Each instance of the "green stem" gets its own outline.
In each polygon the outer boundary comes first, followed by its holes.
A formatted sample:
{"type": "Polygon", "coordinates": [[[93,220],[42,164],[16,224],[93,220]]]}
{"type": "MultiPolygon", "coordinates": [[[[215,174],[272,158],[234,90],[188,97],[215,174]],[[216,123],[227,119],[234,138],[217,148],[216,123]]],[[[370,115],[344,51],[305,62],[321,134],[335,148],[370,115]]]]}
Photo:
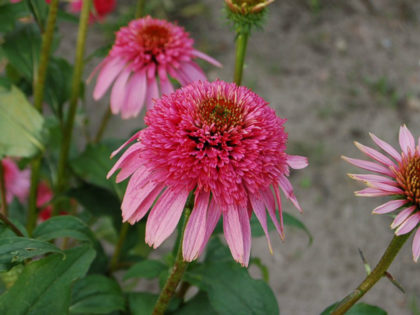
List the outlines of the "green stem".
{"type": "Polygon", "coordinates": [[[112,113],[110,108],[108,105],[108,108],[104,114],[102,119],[97,133],[94,140],[94,143],[98,143],[101,140],[107,125],[112,115],[112,113]]]}
{"type": "Polygon", "coordinates": [[[187,207],[185,210],[185,217],[184,224],[182,230],[182,237],[181,237],[175,262],[172,271],[167,280],[164,287],[161,292],[159,297],[156,303],[152,315],[163,315],[178,285],[181,280],[184,273],[188,265],[188,262],[184,261],[182,251],[182,245],[183,237],[186,225],[191,212],[191,209],[187,207]]]}
{"type": "Polygon", "coordinates": [[[120,234],[112,257],[110,262],[110,266],[109,269],[111,272],[116,270],[118,265],[119,260],[122,248],[123,245],[130,225],[129,223],[123,223],[121,227],[120,234]]]}
{"type": "Polygon", "coordinates": [[[339,315],[344,314],[348,310],[365,294],[383,277],[396,256],[406,241],[409,237],[411,233],[409,233],[399,236],[394,236],[388,247],[378,263],[374,269],[356,289],[342,300],[338,306],[331,313],[331,315],[339,315]]]}
{"type": "Polygon", "coordinates": [[[0,160],[0,190],[1,198],[2,212],[7,219],[8,213],[8,206],[6,194],[5,179],[5,172],[2,160],[0,160]]]}
{"type": "Polygon", "coordinates": [[[22,232],[2,213],[0,213],[0,220],[2,220],[16,235],[20,236],[24,236],[22,232]]]}
{"type": "MultiPolygon", "coordinates": [[[[49,6],[49,11],[45,31],[42,35],[42,43],[40,56],[38,70],[35,74],[33,83],[34,97],[34,107],[42,114],[46,78],[49,60],[56,22],[59,0],[52,0],[49,6]]],[[[31,164],[31,183],[29,196],[28,215],[27,228],[30,235],[36,224],[37,212],[36,202],[40,171],[42,156],[38,156],[31,164]]]]}
{"type": "Polygon", "coordinates": [[[135,14],[135,18],[139,18],[143,16],[144,14],[145,0],[137,0],[137,2],[135,14]]]}
{"type": "Polygon", "coordinates": [[[237,85],[241,85],[244,63],[246,53],[248,38],[249,34],[247,33],[241,32],[243,33],[238,33],[236,40],[236,53],[235,64],[234,81],[237,85]]]}
{"type": "MultiPolygon", "coordinates": [[[[85,49],[85,45],[89,21],[90,9],[92,0],[85,0],[83,3],[79,24],[79,28],[77,40],[75,62],[72,83],[70,102],[68,115],[64,127],[59,160],[57,178],[57,189],[58,193],[62,193],[65,189],[67,183],[66,170],[74,123],[80,91],[80,87],[84,64],[83,61],[85,49]]],[[[59,211],[59,207],[55,207],[53,213],[55,216],[59,211]]]]}

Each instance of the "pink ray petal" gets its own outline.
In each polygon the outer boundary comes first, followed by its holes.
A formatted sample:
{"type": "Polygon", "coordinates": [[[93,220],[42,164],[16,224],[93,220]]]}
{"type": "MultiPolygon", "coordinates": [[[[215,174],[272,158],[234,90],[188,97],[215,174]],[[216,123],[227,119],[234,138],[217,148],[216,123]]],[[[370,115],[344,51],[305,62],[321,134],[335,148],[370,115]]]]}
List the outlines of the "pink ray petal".
{"type": "Polygon", "coordinates": [[[294,194],[293,188],[290,182],[287,178],[286,176],[282,175],[278,178],[278,184],[286,196],[301,213],[303,212],[303,211],[295,195],[294,194]]]}
{"type": "Polygon", "coordinates": [[[182,72],[174,70],[172,67],[168,67],[168,73],[174,78],[182,85],[187,85],[189,82],[187,78],[185,78],[184,74],[182,72]]]}
{"type": "Polygon", "coordinates": [[[308,166],[308,160],[307,158],[303,156],[293,155],[287,155],[287,163],[291,168],[296,169],[302,169],[308,166]]]}
{"type": "Polygon", "coordinates": [[[372,212],[374,214],[383,214],[391,212],[401,207],[407,203],[407,200],[391,200],[375,208],[372,212]]]}
{"type": "Polygon", "coordinates": [[[398,187],[385,184],[377,182],[376,183],[372,183],[369,185],[373,188],[377,188],[386,192],[389,192],[393,194],[404,194],[404,191],[398,187]]]}
{"type": "Polygon", "coordinates": [[[383,183],[392,186],[396,186],[399,184],[393,180],[389,178],[378,175],[372,174],[348,174],[348,176],[355,180],[361,181],[367,184],[383,183]]]}
{"type": "Polygon", "coordinates": [[[269,249],[270,253],[273,254],[273,251],[269,234],[267,224],[267,219],[265,206],[263,201],[259,195],[250,194],[249,197],[253,210],[257,218],[261,225],[265,235],[266,236],[269,249]]]}
{"type": "Polygon", "coordinates": [[[373,134],[371,133],[369,133],[373,141],[383,150],[396,160],[396,161],[401,162],[401,156],[391,145],[384,141],[379,138],[373,134]]]}
{"type": "Polygon", "coordinates": [[[420,228],[418,228],[413,239],[412,247],[413,257],[414,261],[417,262],[420,256],[420,228]]]}
{"type": "Polygon", "coordinates": [[[98,101],[105,93],[114,80],[123,69],[126,62],[117,57],[109,60],[103,66],[98,76],[95,88],[94,87],[93,98],[98,101]]]}
{"type": "Polygon", "coordinates": [[[371,197],[386,196],[395,195],[395,193],[387,191],[384,191],[380,189],[369,187],[355,192],[356,197],[357,196],[364,197],[371,197]]]}
{"type": "Polygon", "coordinates": [[[174,90],[174,88],[169,79],[160,79],[160,86],[162,95],[166,95],[171,94],[174,90]]]}
{"type": "Polygon", "coordinates": [[[391,229],[394,229],[404,222],[412,213],[416,208],[415,206],[411,206],[401,211],[394,219],[391,225],[391,229]]]}
{"type": "Polygon", "coordinates": [[[276,213],[275,201],[272,193],[270,189],[269,188],[261,191],[261,196],[268,211],[270,217],[275,227],[281,238],[283,237],[283,235],[281,227],[277,218],[276,213]]]}
{"type": "Polygon", "coordinates": [[[89,84],[93,78],[97,73],[103,66],[104,64],[108,62],[108,58],[106,58],[100,62],[94,69],[89,76],[86,81],[87,84],[89,84]]]}
{"type": "Polygon", "coordinates": [[[351,158],[343,156],[342,157],[343,159],[349,163],[353,165],[369,171],[375,172],[392,177],[393,177],[393,173],[390,169],[383,166],[374,162],[351,158]]]}
{"type": "Polygon", "coordinates": [[[130,224],[133,224],[137,222],[143,218],[147,213],[148,212],[158,196],[162,191],[165,187],[165,185],[163,184],[157,184],[154,189],[150,191],[150,193],[145,197],[141,203],[137,208],[131,215],[127,220],[130,224]]]}
{"type": "Polygon", "coordinates": [[[191,62],[186,62],[181,64],[181,66],[178,70],[178,72],[182,72],[185,79],[186,78],[188,82],[188,83],[196,81],[207,81],[207,79],[204,73],[195,63],[191,62]]]}
{"type": "Polygon", "coordinates": [[[393,166],[395,167],[396,166],[394,162],[384,155],[376,150],[373,150],[375,149],[362,145],[356,141],[354,142],[357,148],[368,156],[377,161],[383,164],[388,167],[393,166]]]}
{"type": "Polygon", "coordinates": [[[237,206],[232,205],[225,211],[223,211],[223,226],[225,238],[227,242],[233,257],[235,260],[243,265],[245,262],[244,243],[244,239],[243,235],[242,228],[239,216],[239,210],[237,206]]]}
{"type": "MultiPolygon", "coordinates": [[[[122,168],[123,165],[126,160],[135,157],[137,152],[143,145],[139,142],[133,145],[121,156],[108,173],[106,178],[109,179],[114,173],[117,169],[122,168]]],[[[123,179],[119,181],[117,179],[117,183],[118,182],[122,181],[123,179]]],[[[141,166],[137,165],[137,168],[141,166]]]]}
{"type": "Polygon", "coordinates": [[[400,126],[399,139],[400,146],[405,155],[408,156],[410,152],[414,154],[415,148],[415,141],[413,136],[406,126],[406,125],[400,126]]]}
{"type": "Polygon", "coordinates": [[[206,225],[207,211],[209,204],[210,192],[201,191],[195,194],[195,199],[194,208],[189,218],[187,225],[185,229],[183,242],[182,247],[184,260],[191,261],[197,258],[198,256],[206,235],[206,225]]]}
{"type": "Polygon", "coordinates": [[[416,212],[418,213],[415,213],[405,220],[398,228],[395,232],[396,235],[398,236],[409,233],[410,232],[415,228],[420,221],[420,212],[416,212]]]}
{"type": "Polygon", "coordinates": [[[152,108],[153,106],[153,100],[158,98],[159,96],[159,92],[157,83],[156,78],[154,75],[152,78],[148,78],[147,81],[146,103],[146,106],[148,110],[152,108]]]}
{"type": "Polygon", "coordinates": [[[113,114],[118,114],[123,106],[124,104],[126,92],[126,87],[128,79],[130,75],[131,71],[127,66],[118,77],[115,82],[112,89],[111,94],[110,102],[111,106],[111,110],[113,114]]]}
{"type": "Polygon", "coordinates": [[[248,213],[247,208],[243,207],[239,207],[238,210],[239,217],[239,221],[241,226],[243,241],[243,245],[244,247],[243,252],[244,252],[243,256],[243,260],[241,263],[242,266],[247,267],[249,263],[250,254],[251,246],[251,234],[250,221],[248,213]]]}
{"type": "Polygon", "coordinates": [[[151,211],[146,224],[146,243],[155,248],[156,248],[173,232],[177,225],[181,216],[187,199],[189,194],[189,190],[176,190],[168,188],[160,197],[151,211]]]}
{"type": "Polygon", "coordinates": [[[203,252],[205,247],[213,232],[220,218],[222,212],[220,207],[216,203],[214,198],[212,198],[207,212],[206,225],[206,232],[205,237],[199,252],[199,256],[203,252]]]}
{"type": "Polygon", "coordinates": [[[208,55],[197,50],[193,50],[192,53],[194,56],[202,59],[217,67],[222,67],[222,64],[215,59],[209,56],[208,55]]]}
{"type": "MultiPolygon", "coordinates": [[[[140,130],[137,132],[132,136],[116,150],[112,152],[111,156],[110,157],[111,159],[116,155],[130,143],[135,140],[138,140],[142,131],[143,130],[140,130]]],[[[109,175],[110,176],[113,174],[109,175]]]]}
{"type": "Polygon", "coordinates": [[[141,71],[133,74],[130,78],[127,84],[127,94],[125,99],[125,103],[121,109],[121,114],[122,112],[121,118],[126,119],[137,116],[143,107],[146,94],[146,76],[145,69],[141,71]]]}

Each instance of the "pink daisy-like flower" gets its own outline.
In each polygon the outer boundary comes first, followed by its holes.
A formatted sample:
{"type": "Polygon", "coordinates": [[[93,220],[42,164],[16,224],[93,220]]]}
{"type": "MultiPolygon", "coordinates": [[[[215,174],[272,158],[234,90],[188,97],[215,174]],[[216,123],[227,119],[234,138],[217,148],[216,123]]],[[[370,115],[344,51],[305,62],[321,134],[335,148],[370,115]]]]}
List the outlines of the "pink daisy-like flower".
{"type": "Polygon", "coordinates": [[[184,233],[183,256],[187,262],[197,258],[203,250],[222,214],[224,234],[234,259],[246,267],[249,261],[251,244],[250,218],[253,211],[265,232],[270,250],[271,245],[267,227],[267,211],[281,237],[283,237],[283,226],[280,188],[299,210],[301,209],[288,178],[290,168],[299,169],[308,166],[306,157],[285,154],[287,138],[283,125],[286,119],[280,119],[262,98],[245,87],[239,87],[235,84],[218,81],[212,83],[199,81],[186,86],[156,101],[153,109],[146,114],[145,121],[148,127],[135,135],[114,152],[112,157],[132,141],[138,141],[129,147],[109,172],[108,177],[121,168],[116,178],[117,183],[131,176],[121,207],[123,220],[133,224],[143,218],[152,206],[146,226],[146,242],[155,249],[172,233],[178,223],[190,192],[194,192],[195,203],[184,233]],[[276,216],[276,201],[279,213],[280,223],[276,216]]]}
{"type": "MultiPolygon", "coordinates": [[[[370,134],[373,141],[385,152],[392,158],[390,158],[374,149],[355,142],[356,146],[365,154],[375,162],[343,157],[346,161],[360,168],[379,174],[349,174],[350,178],[363,182],[369,187],[355,193],[358,196],[368,197],[385,196],[392,196],[395,198],[377,207],[373,210],[373,214],[382,214],[389,213],[398,209],[399,211],[392,223],[390,228],[395,229],[395,235],[402,235],[410,232],[415,229],[420,221],[420,137],[417,147],[413,136],[405,125],[400,127],[399,136],[399,142],[402,152],[400,153],[387,143],[374,135],[370,134]]],[[[412,245],[412,249],[414,261],[417,262],[420,255],[420,228],[417,228],[412,245]]]]}
{"type": "Polygon", "coordinates": [[[13,160],[9,158],[5,158],[1,161],[3,166],[4,172],[5,182],[6,198],[7,204],[13,201],[13,197],[17,197],[21,203],[25,202],[29,194],[30,182],[30,170],[26,169],[21,171],[13,160]]]}
{"type": "Polygon", "coordinates": [[[216,66],[221,66],[220,62],[193,48],[193,41],[182,27],[163,20],[155,19],[149,16],[131,21],[127,27],[123,27],[116,33],[116,40],[109,54],[101,64],[94,70],[93,75],[100,69],[93,95],[95,100],[100,99],[113,83],[111,94],[111,110],[114,115],[120,113],[123,119],[138,116],[145,102],[149,109],[152,105],[152,98],[158,98],[160,94],[170,94],[174,89],[169,79],[168,74],[183,85],[199,80],[206,80],[206,76],[193,59],[200,58],[216,66]]]}

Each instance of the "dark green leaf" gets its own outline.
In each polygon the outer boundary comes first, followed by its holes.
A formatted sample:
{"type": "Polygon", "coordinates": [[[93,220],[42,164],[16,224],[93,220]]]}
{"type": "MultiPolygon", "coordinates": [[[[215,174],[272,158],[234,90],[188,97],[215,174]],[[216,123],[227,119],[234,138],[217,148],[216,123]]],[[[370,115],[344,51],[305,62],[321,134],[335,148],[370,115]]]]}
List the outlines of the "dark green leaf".
{"type": "Polygon", "coordinates": [[[158,298],[158,295],[146,292],[136,292],[134,293],[130,293],[128,297],[129,304],[130,314],[135,315],[151,315],[155,304],[158,298]]]}
{"type": "Polygon", "coordinates": [[[88,226],[82,221],[76,217],[72,216],[64,215],[66,216],[59,216],[53,217],[43,222],[37,226],[33,233],[33,237],[43,241],[47,241],[62,237],[70,237],[78,240],[87,241],[93,241],[93,235],[88,226]]]}
{"type": "MultiPolygon", "coordinates": [[[[346,312],[346,315],[387,315],[387,312],[380,308],[376,306],[371,305],[364,303],[358,303],[346,312]]],[[[334,303],[334,304],[330,306],[321,313],[321,315],[328,315],[334,310],[338,303],[334,303]]]]}
{"type": "Polygon", "coordinates": [[[44,122],[43,118],[28,102],[24,94],[16,87],[12,87],[10,90],[0,87],[0,158],[6,155],[10,156],[27,157],[33,156],[39,150],[43,150],[46,137],[43,126],[44,122]]]}
{"type": "Polygon", "coordinates": [[[27,0],[28,6],[34,17],[42,29],[44,29],[49,9],[48,5],[45,0],[27,0]]]}
{"type": "Polygon", "coordinates": [[[18,279],[12,287],[0,297],[0,314],[4,315],[29,314],[67,314],[70,305],[71,289],[72,282],[81,277],[86,273],[96,253],[90,246],[86,245],[65,251],[65,256],[54,254],[38,261],[34,261],[27,265],[18,279]]]}
{"type": "Polygon", "coordinates": [[[11,31],[15,28],[16,22],[18,18],[28,14],[28,11],[26,6],[24,2],[23,1],[15,4],[5,4],[0,6],[0,32],[7,32],[11,31]]]}
{"type": "Polygon", "coordinates": [[[162,272],[167,270],[169,268],[165,264],[160,261],[156,260],[144,260],[132,266],[125,274],[123,278],[125,280],[132,278],[147,278],[149,279],[158,277],[162,272]]]}
{"type": "Polygon", "coordinates": [[[77,281],[74,285],[72,291],[72,302],[70,308],[70,314],[107,314],[114,311],[120,310],[124,310],[125,306],[125,301],[118,283],[114,280],[101,275],[91,275],[77,281]]]}
{"type": "Polygon", "coordinates": [[[233,259],[231,254],[229,248],[223,244],[218,236],[213,236],[208,243],[206,247],[206,252],[205,261],[208,262],[232,262],[233,259]]]}
{"type": "Polygon", "coordinates": [[[256,280],[250,277],[246,269],[241,267],[237,263],[219,262],[212,262],[199,265],[197,267],[189,269],[185,275],[185,280],[197,286],[203,291],[207,292],[212,307],[221,315],[226,314],[278,314],[279,311],[276,299],[269,286],[262,280],[256,280]]]}
{"type": "Polygon", "coordinates": [[[210,303],[209,299],[206,293],[201,291],[190,300],[182,306],[179,310],[174,313],[174,315],[198,315],[196,314],[205,315],[216,315],[218,314],[213,308],[210,303]]]}
{"type": "Polygon", "coordinates": [[[50,243],[38,240],[23,237],[11,236],[11,237],[0,238],[0,270],[7,270],[7,267],[17,263],[20,263],[26,260],[26,259],[52,252],[59,253],[64,253],[54,245],[50,243]]]}

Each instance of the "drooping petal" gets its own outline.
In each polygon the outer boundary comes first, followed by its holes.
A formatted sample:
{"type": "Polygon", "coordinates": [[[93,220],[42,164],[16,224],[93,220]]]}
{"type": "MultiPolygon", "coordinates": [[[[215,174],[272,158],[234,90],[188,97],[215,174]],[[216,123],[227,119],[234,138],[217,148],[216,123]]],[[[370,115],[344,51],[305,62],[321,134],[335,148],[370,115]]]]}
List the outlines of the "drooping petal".
{"type": "Polygon", "coordinates": [[[103,96],[114,80],[123,69],[126,62],[120,58],[116,57],[111,59],[104,64],[98,76],[95,88],[94,87],[93,98],[96,100],[98,100],[103,96]]]}
{"type": "Polygon", "coordinates": [[[417,262],[420,256],[420,228],[418,228],[413,239],[412,247],[413,257],[414,261],[417,262]]]}
{"type": "Polygon", "coordinates": [[[420,221],[420,212],[416,212],[418,213],[415,213],[405,220],[398,228],[395,232],[396,235],[402,235],[411,232],[417,225],[420,221]]]}
{"type": "Polygon", "coordinates": [[[383,214],[391,212],[401,207],[407,203],[407,200],[391,200],[375,208],[372,213],[375,214],[383,214]]]}
{"type": "Polygon", "coordinates": [[[379,138],[373,134],[371,133],[369,133],[369,134],[374,142],[383,150],[396,160],[396,161],[401,162],[401,156],[391,145],[384,141],[379,138]]]}
{"type": "Polygon", "coordinates": [[[342,156],[343,159],[349,163],[353,165],[369,171],[375,172],[392,177],[393,177],[393,175],[392,171],[388,168],[387,168],[382,165],[373,162],[357,159],[342,156]]]}
{"type": "Polygon", "coordinates": [[[149,109],[153,107],[153,99],[157,99],[159,96],[159,92],[157,83],[156,78],[155,76],[151,76],[153,77],[147,79],[147,84],[146,101],[146,105],[147,109],[149,109]]]}
{"type": "Polygon", "coordinates": [[[191,261],[197,258],[200,250],[205,239],[206,231],[206,222],[208,206],[209,206],[210,192],[201,191],[196,193],[194,207],[189,218],[187,225],[185,229],[183,243],[182,247],[184,260],[191,261]]]}
{"type": "Polygon", "coordinates": [[[243,207],[238,207],[239,221],[241,226],[243,241],[244,250],[243,251],[243,261],[240,263],[244,266],[247,267],[249,263],[250,254],[251,246],[251,234],[250,221],[248,213],[247,208],[243,207]]]}
{"type": "MultiPolygon", "coordinates": [[[[137,132],[132,136],[116,150],[112,152],[110,158],[112,158],[116,155],[129,144],[133,141],[139,139],[140,135],[142,131],[143,130],[141,130],[137,132]]],[[[108,174],[107,176],[111,176],[113,174],[111,172],[108,173],[111,173],[110,175],[108,174]]]]}
{"type": "Polygon", "coordinates": [[[112,89],[111,93],[110,104],[112,113],[115,114],[119,113],[124,104],[125,100],[126,92],[126,88],[128,79],[131,73],[131,70],[127,66],[118,77],[115,82],[112,89]]]}
{"type": "Polygon", "coordinates": [[[349,177],[355,180],[361,181],[367,184],[383,183],[392,186],[398,186],[397,182],[389,178],[378,175],[372,174],[348,174],[349,177]]]}
{"type": "Polygon", "coordinates": [[[404,125],[400,127],[399,138],[399,143],[402,150],[407,157],[410,153],[408,152],[414,153],[415,149],[415,141],[413,136],[406,126],[404,125]]]}
{"type": "MultiPolygon", "coordinates": [[[[131,146],[120,158],[114,165],[107,175],[107,179],[109,179],[117,169],[124,168],[124,165],[128,165],[127,160],[135,159],[139,150],[144,146],[139,142],[131,146]]],[[[126,176],[122,175],[119,174],[119,176],[116,182],[120,182],[129,176],[138,168],[141,166],[139,162],[138,161],[132,167],[128,167],[128,169],[123,172],[126,173],[130,173],[126,176]],[[133,168],[133,172],[129,172],[132,170],[133,168]],[[130,171],[127,170],[130,169],[130,171]]],[[[123,171],[124,170],[121,170],[120,173],[123,171]]]]}
{"type": "Polygon", "coordinates": [[[401,211],[394,219],[391,225],[391,229],[394,229],[404,222],[413,212],[416,208],[416,206],[411,206],[401,211]]]}
{"type": "Polygon", "coordinates": [[[127,84],[127,94],[125,99],[125,103],[121,109],[121,116],[124,120],[132,117],[136,117],[140,112],[143,106],[146,95],[146,75],[144,69],[132,75],[129,80],[127,84]]]}
{"type": "Polygon", "coordinates": [[[200,81],[206,81],[207,79],[203,71],[193,62],[184,62],[186,63],[182,63],[180,69],[178,70],[183,72],[185,78],[187,78],[189,82],[200,81]]]}
{"type": "Polygon", "coordinates": [[[280,235],[281,239],[284,239],[284,225],[282,211],[282,206],[280,194],[280,189],[278,185],[277,184],[273,184],[274,192],[278,207],[279,216],[280,224],[280,229],[281,233],[280,235]]]}
{"type": "Polygon", "coordinates": [[[221,209],[217,204],[214,198],[212,198],[207,212],[206,223],[206,230],[205,237],[199,252],[199,256],[204,250],[205,246],[210,238],[219,220],[222,213],[221,209]]]}
{"type": "Polygon", "coordinates": [[[130,224],[133,224],[137,222],[143,218],[147,213],[153,204],[160,193],[161,193],[165,186],[164,184],[159,184],[155,186],[142,201],[140,204],[127,220],[130,224]]]}
{"type": "Polygon", "coordinates": [[[160,79],[160,86],[162,95],[169,94],[173,92],[174,90],[174,88],[169,79],[160,79]]]}
{"type": "Polygon", "coordinates": [[[395,166],[395,163],[387,157],[381,153],[374,149],[363,145],[356,141],[354,142],[357,148],[368,156],[377,161],[383,164],[388,167],[393,166],[395,166]]]}
{"type": "Polygon", "coordinates": [[[266,210],[265,205],[263,201],[259,195],[258,196],[254,194],[250,194],[249,196],[252,207],[255,214],[257,218],[260,223],[265,235],[267,239],[269,250],[272,255],[273,251],[270,238],[268,231],[267,222],[266,210]]]}
{"type": "Polygon", "coordinates": [[[232,205],[225,211],[223,211],[223,228],[225,237],[233,257],[236,261],[244,265],[245,261],[244,243],[244,239],[243,235],[242,228],[239,216],[239,211],[238,206],[232,205]]]}
{"type": "Polygon", "coordinates": [[[283,237],[283,235],[280,224],[277,218],[276,214],[276,210],[275,201],[272,193],[269,187],[265,190],[261,190],[261,196],[268,211],[270,217],[276,229],[280,236],[281,237],[283,237]]]}
{"type": "Polygon", "coordinates": [[[286,176],[282,175],[278,178],[278,184],[286,196],[300,212],[303,212],[301,207],[295,195],[294,194],[293,188],[290,182],[287,178],[286,176]]]}
{"type": "Polygon", "coordinates": [[[156,248],[173,232],[181,217],[184,206],[189,194],[188,190],[175,190],[169,187],[160,197],[151,211],[148,218],[146,226],[146,243],[155,248],[156,248]]]}
{"type": "Polygon", "coordinates": [[[208,55],[197,50],[193,50],[192,54],[197,57],[202,59],[217,67],[222,67],[222,64],[215,59],[209,56],[208,55]]]}
{"type": "Polygon", "coordinates": [[[307,158],[303,156],[293,155],[287,155],[287,163],[291,168],[296,169],[302,169],[308,166],[308,160],[307,158]]]}

